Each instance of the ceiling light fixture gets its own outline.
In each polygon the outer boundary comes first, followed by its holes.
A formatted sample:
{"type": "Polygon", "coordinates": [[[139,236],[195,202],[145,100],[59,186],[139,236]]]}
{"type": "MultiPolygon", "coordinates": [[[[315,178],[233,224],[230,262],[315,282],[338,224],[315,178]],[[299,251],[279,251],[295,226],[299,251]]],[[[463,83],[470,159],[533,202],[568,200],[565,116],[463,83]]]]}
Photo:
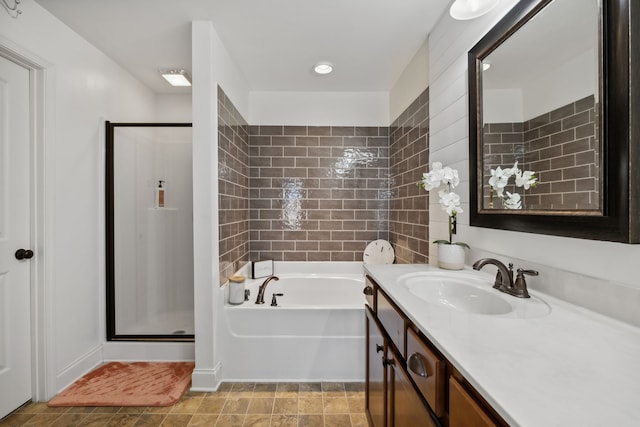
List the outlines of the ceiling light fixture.
{"type": "Polygon", "coordinates": [[[331,73],[333,71],[333,67],[330,63],[324,62],[320,62],[322,63],[317,63],[314,67],[314,71],[318,74],[324,75],[327,74],[331,73]]]}
{"type": "Polygon", "coordinates": [[[183,69],[167,69],[165,70],[161,70],[160,72],[163,78],[173,86],[191,86],[191,77],[189,73],[183,69]]]}
{"type": "Polygon", "coordinates": [[[451,17],[457,20],[470,20],[481,16],[487,13],[496,6],[499,0],[455,0],[450,9],[450,13],[451,17]]]}

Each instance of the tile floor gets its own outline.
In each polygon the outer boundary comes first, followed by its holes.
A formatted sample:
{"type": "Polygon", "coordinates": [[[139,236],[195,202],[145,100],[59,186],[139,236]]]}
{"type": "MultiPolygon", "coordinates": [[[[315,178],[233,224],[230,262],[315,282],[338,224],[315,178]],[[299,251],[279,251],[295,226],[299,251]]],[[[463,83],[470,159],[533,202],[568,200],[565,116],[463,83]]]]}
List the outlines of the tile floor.
{"type": "Polygon", "coordinates": [[[0,422],[0,426],[58,426],[62,427],[77,426],[115,427],[136,426],[172,426],[259,427],[367,427],[367,421],[364,412],[364,383],[326,383],[223,383],[218,391],[209,393],[187,392],[177,404],[167,407],[49,407],[43,402],[26,404],[0,422]]]}

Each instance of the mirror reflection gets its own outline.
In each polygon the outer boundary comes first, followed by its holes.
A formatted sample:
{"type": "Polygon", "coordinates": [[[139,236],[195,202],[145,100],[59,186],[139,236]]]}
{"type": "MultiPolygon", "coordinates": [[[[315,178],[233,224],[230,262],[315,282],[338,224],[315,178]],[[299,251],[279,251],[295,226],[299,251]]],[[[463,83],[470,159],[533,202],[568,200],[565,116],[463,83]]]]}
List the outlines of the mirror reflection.
{"type": "Polygon", "coordinates": [[[482,135],[478,154],[481,154],[481,180],[478,184],[478,191],[482,193],[481,211],[507,210],[546,211],[578,211],[593,215],[602,215],[601,141],[600,130],[601,57],[600,0],[553,0],[530,20],[482,59],[481,89],[482,109],[481,115],[482,135]]]}

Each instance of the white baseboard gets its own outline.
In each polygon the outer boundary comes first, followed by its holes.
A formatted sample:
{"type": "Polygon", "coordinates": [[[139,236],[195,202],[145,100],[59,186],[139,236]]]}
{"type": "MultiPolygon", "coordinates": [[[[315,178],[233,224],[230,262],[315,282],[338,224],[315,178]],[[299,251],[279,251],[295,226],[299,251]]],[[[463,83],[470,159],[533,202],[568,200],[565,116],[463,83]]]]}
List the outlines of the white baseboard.
{"type": "Polygon", "coordinates": [[[195,350],[193,342],[122,342],[110,341],[104,343],[102,347],[103,359],[105,362],[110,361],[191,361],[195,360],[195,350]]]}
{"type": "MultiPolygon", "coordinates": [[[[64,368],[62,371],[56,373],[55,380],[55,385],[54,389],[56,394],[64,389],[81,377],[103,363],[102,347],[98,346],[83,355],[64,368]]],[[[53,397],[54,396],[47,396],[47,400],[53,397]]]]}
{"type": "Polygon", "coordinates": [[[204,392],[212,392],[217,390],[221,382],[220,366],[218,363],[214,369],[200,369],[196,366],[192,375],[192,384],[191,391],[204,392]]]}

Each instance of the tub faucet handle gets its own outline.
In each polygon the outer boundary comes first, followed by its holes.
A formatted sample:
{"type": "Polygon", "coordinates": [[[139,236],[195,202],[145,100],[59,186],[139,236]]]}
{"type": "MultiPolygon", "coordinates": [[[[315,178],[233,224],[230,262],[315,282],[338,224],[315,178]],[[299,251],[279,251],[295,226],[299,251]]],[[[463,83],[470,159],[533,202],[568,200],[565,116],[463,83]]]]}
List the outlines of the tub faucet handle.
{"type": "Polygon", "coordinates": [[[272,295],[271,306],[278,306],[276,297],[285,295],[282,293],[273,293],[272,295]]]}

